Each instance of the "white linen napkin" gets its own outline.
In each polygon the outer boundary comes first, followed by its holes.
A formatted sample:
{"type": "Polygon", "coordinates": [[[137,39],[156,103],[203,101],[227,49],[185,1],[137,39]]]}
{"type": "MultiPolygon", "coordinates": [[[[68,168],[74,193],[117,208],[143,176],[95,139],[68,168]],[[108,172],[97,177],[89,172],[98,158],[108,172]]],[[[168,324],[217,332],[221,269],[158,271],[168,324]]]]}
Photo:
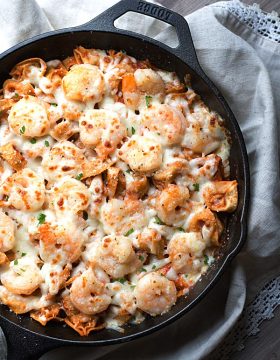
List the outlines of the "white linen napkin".
{"type": "MultiPolygon", "coordinates": [[[[263,285],[280,274],[280,210],[279,153],[278,149],[279,131],[277,122],[280,112],[280,42],[275,41],[278,33],[268,26],[265,32],[270,34],[264,37],[263,29],[253,22],[254,12],[242,22],[242,4],[236,1],[216,3],[187,16],[198,57],[203,69],[224,94],[242,129],[249,155],[251,174],[251,205],[248,238],[244,247],[217,285],[192,311],[175,323],[151,335],[126,344],[107,347],[91,348],[74,347],[57,349],[44,355],[41,360],[88,359],[161,359],[167,360],[175,359],[198,360],[211,352],[222,340],[236,322],[247,303],[254,298],[263,285]]],[[[113,0],[102,1],[70,0],[66,1],[58,0],[15,0],[1,3],[0,24],[0,52],[24,39],[47,30],[79,25],[89,20],[117,1],[113,0]]],[[[138,16],[136,22],[134,17],[126,17],[122,26],[156,38],[164,43],[176,41],[174,31],[150,18],[138,16]]],[[[178,0],[171,2],[173,7],[180,5],[183,14],[187,12],[188,3],[178,0]]],[[[0,336],[0,360],[5,359],[5,340],[0,336]]],[[[274,16],[274,26],[280,31],[279,20],[274,16]]]]}

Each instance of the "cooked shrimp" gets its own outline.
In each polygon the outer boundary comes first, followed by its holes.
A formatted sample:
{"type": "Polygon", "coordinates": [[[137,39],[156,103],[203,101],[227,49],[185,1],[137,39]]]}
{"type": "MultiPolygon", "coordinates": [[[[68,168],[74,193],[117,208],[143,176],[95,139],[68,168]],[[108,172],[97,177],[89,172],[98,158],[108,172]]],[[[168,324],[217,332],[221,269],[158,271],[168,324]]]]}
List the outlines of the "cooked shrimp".
{"type": "Polygon", "coordinates": [[[165,93],[165,86],[163,81],[161,77],[158,73],[151,69],[137,69],[134,74],[136,85],[140,92],[145,93],[151,95],[161,94],[164,95],[165,93]]]}
{"type": "Polygon", "coordinates": [[[68,214],[68,220],[66,225],[50,225],[46,223],[38,227],[39,251],[40,256],[43,261],[48,262],[52,264],[59,264],[62,266],[68,263],[72,263],[76,261],[81,256],[82,246],[86,238],[86,236],[83,232],[77,225],[77,220],[75,221],[76,218],[70,218],[68,214]]]}
{"type": "Polygon", "coordinates": [[[134,74],[127,74],[123,77],[122,82],[122,90],[124,102],[128,107],[135,109],[139,108],[140,104],[145,102],[144,95],[158,95],[161,101],[165,94],[165,86],[163,81],[161,77],[158,73],[151,69],[137,69],[134,74]]]}
{"type": "Polygon", "coordinates": [[[16,261],[11,262],[8,270],[2,273],[1,278],[1,282],[8,290],[14,294],[25,295],[29,295],[33,293],[39,286],[42,282],[43,278],[37,265],[31,259],[25,258],[21,258],[16,261]]]}
{"type": "Polygon", "coordinates": [[[13,220],[7,215],[2,211],[0,209],[0,252],[6,252],[12,249],[15,243],[15,224],[13,220]]]}
{"type": "Polygon", "coordinates": [[[78,211],[84,210],[89,206],[89,202],[90,194],[88,189],[82,182],[72,178],[68,177],[64,177],[61,181],[55,184],[51,190],[50,195],[50,206],[54,208],[57,212],[64,211],[69,211],[75,213],[80,212],[78,211]]]}
{"type": "Polygon", "coordinates": [[[95,109],[84,112],[79,121],[80,133],[80,137],[82,142],[87,146],[94,148],[97,153],[100,157],[105,158],[110,154],[115,151],[117,146],[122,140],[126,135],[126,127],[120,122],[119,115],[115,112],[107,110],[93,110],[95,109]]]}
{"type": "Polygon", "coordinates": [[[125,236],[110,235],[103,238],[101,242],[98,246],[96,251],[96,255],[95,262],[108,274],[114,278],[119,278],[125,275],[134,271],[142,266],[142,263],[135,252],[133,248],[131,239],[129,237],[125,236]]]}
{"type": "Polygon", "coordinates": [[[91,268],[89,268],[73,281],[70,291],[70,299],[74,306],[80,311],[85,314],[92,315],[99,313],[107,309],[111,302],[111,298],[109,295],[105,285],[110,282],[109,277],[105,273],[98,270],[94,270],[91,268]]]}
{"type": "Polygon", "coordinates": [[[145,208],[143,203],[139,200],[132,198],[127,198],[124,200],[114,198],[105,203],[101,208],[100,219],[103,224],[103,227],[106,234],[114,233],[119,234],[124,234],[131,229],[140,229],[147,225],[148,220],[145,214],[145,208]]]}
{"type": "Polygon", "coordinates": [[[168,244],[167,251],[169,255],[172,265],[176,272],[186,273],[193,269],[193,261],[203,255],[203,251],[206,247],[206,243],[203,240],[202,236],[200,232],[195,232],[185,233],[179,232],[181,233],[175,233],[168,244]]]}
{"type": "Polygon", "coordinates": [[[189,125],[186,129],[186,132],[182,144],[186,147],[197,153],[201,153],[208,154],[215,151],[219,147],[221,143],[225,138],[225,133],[223,129],[219,124],[218,118],[216,114],[209,113],[208,108],[204,109],[200,107],[198,112],[192,113],[192,116],[188,115],[189,125]]]}
{"type": "Polygon", "coordinates": [[[93,100],[96,103],[101,101],[105,92],[105,87],[104,78],[102,72],[96,66],[88,64],[81,64],[77,65],[73,65],[67,75],[63,79],[63,89],[68,100],[71,100],[84,102],[89,100],[93,100]]]}
{"type": "Polygon", "coordinates": [[[189,198],[189,192],[188,188],[181,186],[169,184],[166,188],[162,190],[158,197],[156,201],[156,209],[159,217],[162,221],[168,225],[181,226],[185,220],[189,213],[187,201],[189,198]]]}
{"type": "Polygon", "coordinates": [[[6,179],[6,181],[1,185],[0,193],[8,197],[6,204],[8,206],[12,206],[18,210],[27,211],[36,211],[42,208],[42,206],[45,200],[45,188],[44,179],[39,176],[32,170],[28,168],[24,168],[24,169],[15,173],[6,179]]]}
{"type": "Polygon", "coordinates": [[[222,224],[216,215],[210,210],[207,208],[203,210],[196,213],[190,218],[188,227],[188,231],[195,232],[201,232],[204,240],[206,241],[210,240],[214,245],[219,245],[219,239],[222,232],[223,228],[222,224]]]}
{"type": "Polygon", "coordinates": [[[16,134],[25,137],[40,137],[44,136],[49,132],[50,126],[46,104],[42,101],[35,97],[27,96],[19,101],[11,108],[10,113],[8,117],[8,121],[10,126],[16,134]]]}
{"type": "Polygon", "coordinates": [[[236,209],[238,201],[238,197],[237,182],[236,180],[232,181],[216,181],[207,186],[203,190],[203,196],[205,203],[209,208],[210,210],[219,212],[220,211],[232,212],[236,209]]]}
{"type": "Polygon", "coordinates": [[[58,180],[67,175],[72,176],[78,176],[81,172],[82,165],[85,161],[85,158],[81,149],[76,146],[72,143],[68,141],[62,141],[55,144],[50,151],[45,153],[42,160],[41,164],[43,168],[45,178],[49,181],[53,182],[58,180]]]}
{"type": "Polygon", "coordinates": [[[151,272],[140,279],[136,286],[135,290],[135,294],[137,302],[137,307],[153,316],[159,315],[168,312],[175,303],[177,298],[177,293],[176,288],[174,282],[170,281],[165,277],[155,272],[151,272]]]}
{"type": "Polygon", "coordinates": [[[151,106],[143,112],[143,115],[141,120],[141,124],[146,128],[153,132],[157,133],[159,135],[163,145],[172,145],[179,144],[183,137],[185,130],[187,121],[181,112],[167,105],[163,104],[160,104],[151,106]]]}
{"type": "Polygon", "coordinates": [[[129,165],[131,169],[137,172],[148,174],[152,173],[160,168],[162,161],[162,149],[161,144],[152,139],[143,136],[133,135],[128,141],[123,144],[119,151],[118,156],[129,165]]]}

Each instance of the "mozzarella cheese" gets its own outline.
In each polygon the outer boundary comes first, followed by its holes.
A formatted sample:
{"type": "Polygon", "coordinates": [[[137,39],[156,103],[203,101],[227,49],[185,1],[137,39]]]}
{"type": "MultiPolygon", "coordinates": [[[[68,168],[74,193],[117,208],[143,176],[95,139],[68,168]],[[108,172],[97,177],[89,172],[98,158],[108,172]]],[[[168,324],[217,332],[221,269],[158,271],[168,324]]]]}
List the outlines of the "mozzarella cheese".
{"type": "Polygon", "coordinates": [[[17,313],[33,311],[32,318],[46,322],[51,319],[51,306],[58,304],[67,315],[65,322],[84,335],[95,328],[96,319],[105,326],[120,331],[126,322],[139,323],[144,320],[145,312],[155,314],[163,300],[167,312],[174,302],[174,290],[178,295],[187,294],[215,259],[215,249],[219,244],[222,226],[216,214],[206,207],[204,191],[211,189],[211,207],[215,208],[217,201],[221,209],[224,201],[228,201],[226,189],[231,188],[231,212],[237,204],[237,183],[230,187],[225,186],[229,172],[230,138],[221,118],[207,107],[189,85],[187,91],[175,73],[152,69],[147,62],[139,61],[121,52],[79,48],[74,50],[74,56],[63,60],[52,60],[46,63],[40,59],[31,59],[18,64],[11,73],[21,85],[34,87],[34,95],[12,92],[4,87],[3,98],[12,105],[1,114],[0,137],[0,258],[5,260],[0,265],[0,303],[6,304],[17,313]],[[140,287],[133,291],[141,278],[144,286],[149,278],[158,279],[154,289],[149,289],[151,303],[141,307],[145,297],[140,287]],[[106,299],[106,311],[93,317],[91,305],[101,300],[106,299]],[[79,295],[71,292],[72,282],[84,273],[83,288],[79,295]],[[23,274],[31,269],[36,275],[34,289],[24,283],[29,279],[23,274]],[[20,154],[24,168],[16,172],[10,165],[17,161],[16,154],[20,154]],[[86,281],[89,267],[95,270],[96,280],[93,284],[86,281]],[[9,283],[9,276],[14,276],[21,287],[20,293],[9,283]],[[11,154],[1,154],[7,144],[15,150],[11,154]],[[222,193],[212,184],[217,181],[223,181],[222,193]],[[74,307],[75,303],[82,305],[83,313],[74,307]],[[80,319],[75,326],[72,315],[80,319]],[[163,282],[154,273],[164,276],[163,282]],[[165,300],[158,294],[166,294],[165,300]]]}

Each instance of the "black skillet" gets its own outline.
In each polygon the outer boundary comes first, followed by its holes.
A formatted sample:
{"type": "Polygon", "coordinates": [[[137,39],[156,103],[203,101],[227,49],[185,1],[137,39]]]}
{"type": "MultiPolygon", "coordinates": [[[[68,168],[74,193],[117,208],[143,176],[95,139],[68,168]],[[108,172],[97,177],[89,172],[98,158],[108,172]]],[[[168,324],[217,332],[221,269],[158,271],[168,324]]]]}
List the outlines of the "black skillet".
{"type": "Polygon", "coordinates": [[[75,47],[79,45],[90,48],[94,48],[124,50],[129,54],[139,59],[147,59],[160,68],[176,72],[182,80],[186,73],[191,73],[193,87],[210,107],[222,115],[231,134],[233,142],[230,155],[231,177],[238,180],[239,186],[239,202],[237,210],[232,214],[228,216],[226,229],[223,243],[218,260],[192,290],[187,298],[180,298],[175,306],[166,314],[153,318],[147,318],[142,324],[135,326],[126,326],[124,334],[111,330],[103,330],[91,333],[88,337],[80,337],[75,331],[68,327],[63,327],[61,323],[52,322],[45,327],[34,321],[27,315],[17,316],[9,310],[6,306],[0,305],[0,314],[1,324],[7,337],[9,353],[9,359],[17,360],[26,359],[35,359],[48,350],[57,347],[67,345],[104,345],[125,342],[146,335],[171,323],[187,312],[204,297],[217,281],[225,267],[240,250],[245,240],[246,234],[246,225],[249,197],[249,170],[247,154],[242,134],[233,114],[222,95],[213,83],[209,79],[199,65],[188,25],[182,16],[165,8],[139,0],[123,0],[86,24],[76,27],[54,31],[36,36],[13,47],[0,55],[0,84],[9,77],[9,72],[16,63],[27,58],[40,57],[45,60],[62,59],[70,55],[75,47]],[[125,30],[120,30],[114,26],[114,21],[129,11],[140,13],[161,20],[173,26],[176,30],[179,42],[178,47],[172,48],[151,38],[125,30]]]}

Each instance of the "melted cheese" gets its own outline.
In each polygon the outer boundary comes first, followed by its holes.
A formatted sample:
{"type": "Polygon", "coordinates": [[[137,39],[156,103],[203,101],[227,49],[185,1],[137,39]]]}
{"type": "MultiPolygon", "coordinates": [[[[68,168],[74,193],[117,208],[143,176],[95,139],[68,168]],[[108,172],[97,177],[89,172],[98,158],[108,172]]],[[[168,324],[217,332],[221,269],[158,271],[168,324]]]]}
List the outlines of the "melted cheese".
{"type": "MultiPolygon", "coordinates": [[[[15,245],[12,250],[15,260],[10,266],[19,276],[27,264],[38,264],[43,281],[39,287],[40,295],[19,296],[0,285],[0,301],[14,309],[13,304],[20,303],[22,312],[37,310],[52,304],[51,295],[56,295],[58,300],[71,294],[71,284],[65,289],[65,280],[71,277],[76,278],[92,266],[102,279],[102,259],[98,259],[99,268],[95,264],[106,235],[123,237],[133,248],[133,253],[127,255],[126,261],[136,261],[132,271],[120,279],[110,278],[109,284],[103,275],[106,290],[111,298],[111,304],[101,317],[106,323],[106,327],[120,331],[127,321],[137,324],[144,320],[144,314],[138,308],[134,288],[147,273],[159,272],[175,284],[184,274],[175,271],[167,249],[169,242],[180,231],[188,232],[196,215],[205,209],[203,194],[205,188],[213,182],[218,170],[220,156],[225,175],[229,174],[229,140],[221,119],[201,102],[191,88],[186,93],[176,74],[162,70],[145,69],[146,65],[124,54],[94,50],[94,65],[87,56],[89,63],[71,66],[67,74],[55,83],[46,76],[41,68],[29,64],[25,77],[18,80],[24,85],[33,84],[35,97],[22,96],[0,121],[0,146],[11,143],[22,155],[26,162],[26,167],[34,171],[44,182],[45,202],[38,211],[17,211],[3,195],[14,169],[3,159],[0,163],[0,200],[3,200],[2,208],[15,223],[15,245]],[[168,226],[159,218],[158,199],[162,189],[171,185],[189,189],[189,197],[184,204],[173,205],[178,199],[171,198],[166,205],[167,217],[183,213],[182,227],[168,226]],[[135,74],[135,97],[139,100],[135,107],[126,106],[121,80],[125,74],[135,74]],[[155,234],[155,238],[148,239],[160,253],[153,252],[140,240],[144,233],[155,234]],[[106,169],[110,166],[115,169],[110,179],[106,169]],[[85,78],[83,71],[90,75],[90,79],[85,78]],[[134,317],[129,319],[122,314],[127,314],[134,317]],[[113,148],[106,152],[106,146],[113,148]],[[103,120],[98,122],[99,114],[103,120]]],[[[187,294],[189,290],[215,260],[212,239],[212,230],[204,224],[199,231],[206,246],[195,253],[183,293],[187,294]]],[[[31,181],[30,189],[23,181],[17,191],[17,196],[21,197],[24,192],[36,193],[31,181]]],[[[122,250],[116,248],[111,255],[113,264],[124,257],[122,250]]],[[[61,68],[61,60],[53,60],[46,63],[47,70],[61,68]]],[[[5,99],[15,98],[15,92],[4,91],[5,99]]],[[[7,270],[7,266],[0,267],[0,277],[7,270]]]]}

